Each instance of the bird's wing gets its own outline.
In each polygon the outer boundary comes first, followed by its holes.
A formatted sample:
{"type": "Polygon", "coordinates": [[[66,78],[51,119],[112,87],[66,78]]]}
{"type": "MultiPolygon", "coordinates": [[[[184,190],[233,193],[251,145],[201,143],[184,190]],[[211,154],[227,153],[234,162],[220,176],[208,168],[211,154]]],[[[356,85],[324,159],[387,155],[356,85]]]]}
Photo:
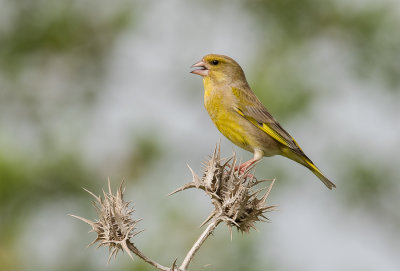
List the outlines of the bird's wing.
{"type": "Polygon", "coordinates": [[[236,112],[242,116],[280,143],[285,146],[302,155],[305,155],[295,140],[291,137],[289,133],[284,130],[281,126],[272,116],[262,104],[256,96],[250,90],[246,91],[236,88],[232,88],[234,95],[238,97],[241,102],[235,107],[236,112]]]}
{"type": "Polygon", "coordinates": [[[290,149],[293,154],[297,155],[301,160],[294,159],[294,157],[288,156],[287,157],[296,161],[306,166],[330,189],[336,186],[324,176],[311,160],[306,156],[297,143],[280,125],[266,109],[250,89],[243,90],[235,88],[232,88],[233,94],[237,97],[239,101],[234,109],[237,113],[249,121],[254,125],[266,133],[284,146],[290,149]]]}

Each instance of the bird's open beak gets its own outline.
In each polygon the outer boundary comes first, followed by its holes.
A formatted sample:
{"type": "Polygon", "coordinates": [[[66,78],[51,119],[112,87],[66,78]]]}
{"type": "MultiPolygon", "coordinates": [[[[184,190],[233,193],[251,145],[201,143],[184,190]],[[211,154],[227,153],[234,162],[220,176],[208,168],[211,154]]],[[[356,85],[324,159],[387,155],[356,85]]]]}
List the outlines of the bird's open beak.
{"type": "Polygon", "coordinates": [[[191,66],[191,68],[198,68],[191,71],[191,73],[196,74],[202,76],[207,76],[209,71],[206,67],[206,63],[202,62],[204,61],[199,61],[191,66]]]}

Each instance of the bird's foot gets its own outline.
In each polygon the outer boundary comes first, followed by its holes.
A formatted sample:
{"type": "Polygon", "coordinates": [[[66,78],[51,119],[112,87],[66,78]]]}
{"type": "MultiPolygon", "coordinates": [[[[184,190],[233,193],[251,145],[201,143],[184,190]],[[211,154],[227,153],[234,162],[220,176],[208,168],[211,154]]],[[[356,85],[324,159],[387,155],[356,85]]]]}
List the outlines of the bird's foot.
{"type": "MultiPolygon", "coordinates": [[[[239,165],[234,167],[234,171],[237,171],[240,175],[244,173],[248,168],[256,162],[256,160],[252,159],[248,161],[239,165]]],[[[245,176],[245,178],[255,178],[253,174],[247,173],[245,176]]],[[[231,168],[231,165],[228,165],[229,168],[231,168]]]]}

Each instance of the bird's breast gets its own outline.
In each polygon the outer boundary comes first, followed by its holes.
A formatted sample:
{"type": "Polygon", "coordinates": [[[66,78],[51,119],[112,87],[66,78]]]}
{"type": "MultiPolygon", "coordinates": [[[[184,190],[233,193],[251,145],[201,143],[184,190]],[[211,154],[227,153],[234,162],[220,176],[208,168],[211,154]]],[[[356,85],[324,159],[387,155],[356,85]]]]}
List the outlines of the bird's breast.
{"type": "Polygon", "coordinates": [[[233,100],[234,98],[220,90],[212,88],[208,88],[205,82],[204,104],[206,109],[212,120],[220,132],[231,141],[235,144],[242,148],[247,150],[252,151],[251,145],[247,136],[246,128],[243,124],[243,118],[234,111],[232,105],[235,101],[233,100]]]}

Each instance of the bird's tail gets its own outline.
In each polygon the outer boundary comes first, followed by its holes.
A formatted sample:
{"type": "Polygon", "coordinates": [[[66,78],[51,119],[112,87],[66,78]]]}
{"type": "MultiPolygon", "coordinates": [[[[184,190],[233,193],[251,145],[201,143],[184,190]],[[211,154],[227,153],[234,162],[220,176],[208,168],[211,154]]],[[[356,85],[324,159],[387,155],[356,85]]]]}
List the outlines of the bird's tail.
{"type": "Polygon", "coordinates": [[[289,158],[303,165],[312,171],[329,189],[336,188],[336,185],[323,175],[322,173],[314,164],[302,151],[299,153],[295,153],[291,151],[286,151],[288,152],[284,152],[284,155],[289,158]]]}
{"type": "Polygon", "coordinates": [[[336,188],[336,185],[323,175],[322,173],[314,164],[309,158],[305,156],[303,159],[303,163],[302,164],[304,165],[312,171],[327,187],[332,190],[332,188],[336,188]]]}

